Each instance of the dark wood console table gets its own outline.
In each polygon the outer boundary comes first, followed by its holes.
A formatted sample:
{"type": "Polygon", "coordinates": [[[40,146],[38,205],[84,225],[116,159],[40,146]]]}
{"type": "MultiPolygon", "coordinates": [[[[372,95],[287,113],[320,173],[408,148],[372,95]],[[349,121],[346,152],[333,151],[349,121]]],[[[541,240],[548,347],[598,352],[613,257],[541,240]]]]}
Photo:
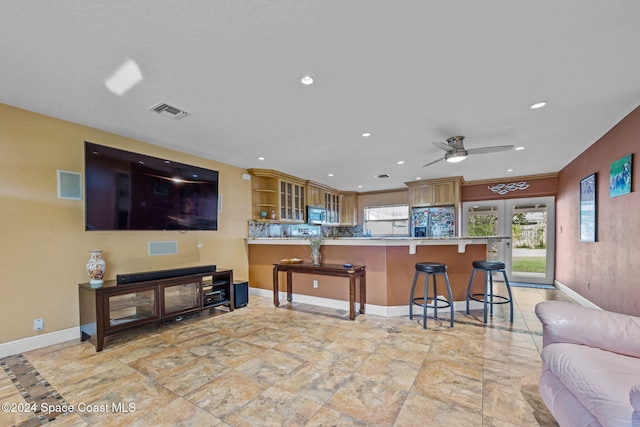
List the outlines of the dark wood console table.
{"type": "Polygon", "coordinates": [[[311,263],[289,264],[281,264],[275,263],[273,269],[273,281],[274,305],[279,307],[279,272],[287,272],[287,301],[292,302],[292,277],[293,273],[300,273],[331,276],[345,277],[349,278],[349,319],[355,320],[355,308],[356,278],[359,278],[360,284],[360,308],[359,313],[365,314],[366,290],[366,275],[365,266],[355,266],[347,267],[337,264],[324,264],[319,266],[315,266],[311,263]]]}
{"type": "Polygon", "coordinates": [[[79,284],[80,322],[81,340],[93,342],[98,352],[102,350],[105,337],[148,324],[158,324],[191,313],[205,310],[222,305],[227,306],[231,312],[234,308],[233,270],[216,270],[218,271],[124,284],[119,284],[112,280],[105,281],[103,285],[95,287],[87,283],[79,284]]]}

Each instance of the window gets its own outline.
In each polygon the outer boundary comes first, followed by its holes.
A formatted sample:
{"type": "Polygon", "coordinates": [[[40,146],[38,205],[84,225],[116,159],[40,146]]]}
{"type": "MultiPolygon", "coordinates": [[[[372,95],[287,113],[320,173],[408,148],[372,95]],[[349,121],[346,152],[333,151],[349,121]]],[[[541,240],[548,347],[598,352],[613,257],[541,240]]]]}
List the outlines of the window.
{"type": "Polygon", "coordinates": [[[408,205],[391,205],[389,206],[365,207],[364,214],[364,222],[365,234],[373,236],[409,236],[409,209],[408,205]]]}

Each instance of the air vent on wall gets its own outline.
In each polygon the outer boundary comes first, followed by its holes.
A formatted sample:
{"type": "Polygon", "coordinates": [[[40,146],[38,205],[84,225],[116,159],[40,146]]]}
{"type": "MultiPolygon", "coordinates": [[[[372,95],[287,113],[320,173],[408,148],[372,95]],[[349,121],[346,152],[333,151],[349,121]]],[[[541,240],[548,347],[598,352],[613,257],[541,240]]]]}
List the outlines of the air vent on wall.
{"type": "Polygon", "coordinates": [[[191,113],[187,112],[176,107],[170,105],[164,102],[159,102],[161,103],[156,104],[149,108],[150,111],[154,111],[163,116],[176,120],[183,118],[191,114],[191,113]]]}

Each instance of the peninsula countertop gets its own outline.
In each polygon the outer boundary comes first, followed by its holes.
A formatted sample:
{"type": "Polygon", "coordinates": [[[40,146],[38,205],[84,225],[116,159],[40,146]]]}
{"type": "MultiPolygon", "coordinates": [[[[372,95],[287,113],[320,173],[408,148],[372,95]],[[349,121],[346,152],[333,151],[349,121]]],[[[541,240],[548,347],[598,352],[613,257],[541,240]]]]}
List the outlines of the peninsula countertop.
{"type": "MultiPolygon", "coordinates": [[[[512,238],[508,236],[476,236],[428,237],[375,236],[371,237],[323,237],[322,245],[335,246],[407,246],[409,250],[409,254],[415,254],[417,246],[432,245],[458,245],[458,253],[464,253],[467,245],[474,244],[486,244],[497,241],[508,240],[512,238]]],[[[292,237],[257,237],[245,239],[248,245],[309,245],[309,237],[295,236],[292,237]]]]}

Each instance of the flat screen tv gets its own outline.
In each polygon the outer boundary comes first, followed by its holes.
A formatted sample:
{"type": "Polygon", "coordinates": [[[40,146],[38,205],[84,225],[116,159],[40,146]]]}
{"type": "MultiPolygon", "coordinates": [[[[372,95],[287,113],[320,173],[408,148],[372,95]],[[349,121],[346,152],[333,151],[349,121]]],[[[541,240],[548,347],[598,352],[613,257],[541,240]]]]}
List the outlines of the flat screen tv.
{"type": "Polygon", "coordinates": [[[218,196],[218,171],[198,167],[91,143],[85,141],[85,230],[217,230],[218,196]]]}

